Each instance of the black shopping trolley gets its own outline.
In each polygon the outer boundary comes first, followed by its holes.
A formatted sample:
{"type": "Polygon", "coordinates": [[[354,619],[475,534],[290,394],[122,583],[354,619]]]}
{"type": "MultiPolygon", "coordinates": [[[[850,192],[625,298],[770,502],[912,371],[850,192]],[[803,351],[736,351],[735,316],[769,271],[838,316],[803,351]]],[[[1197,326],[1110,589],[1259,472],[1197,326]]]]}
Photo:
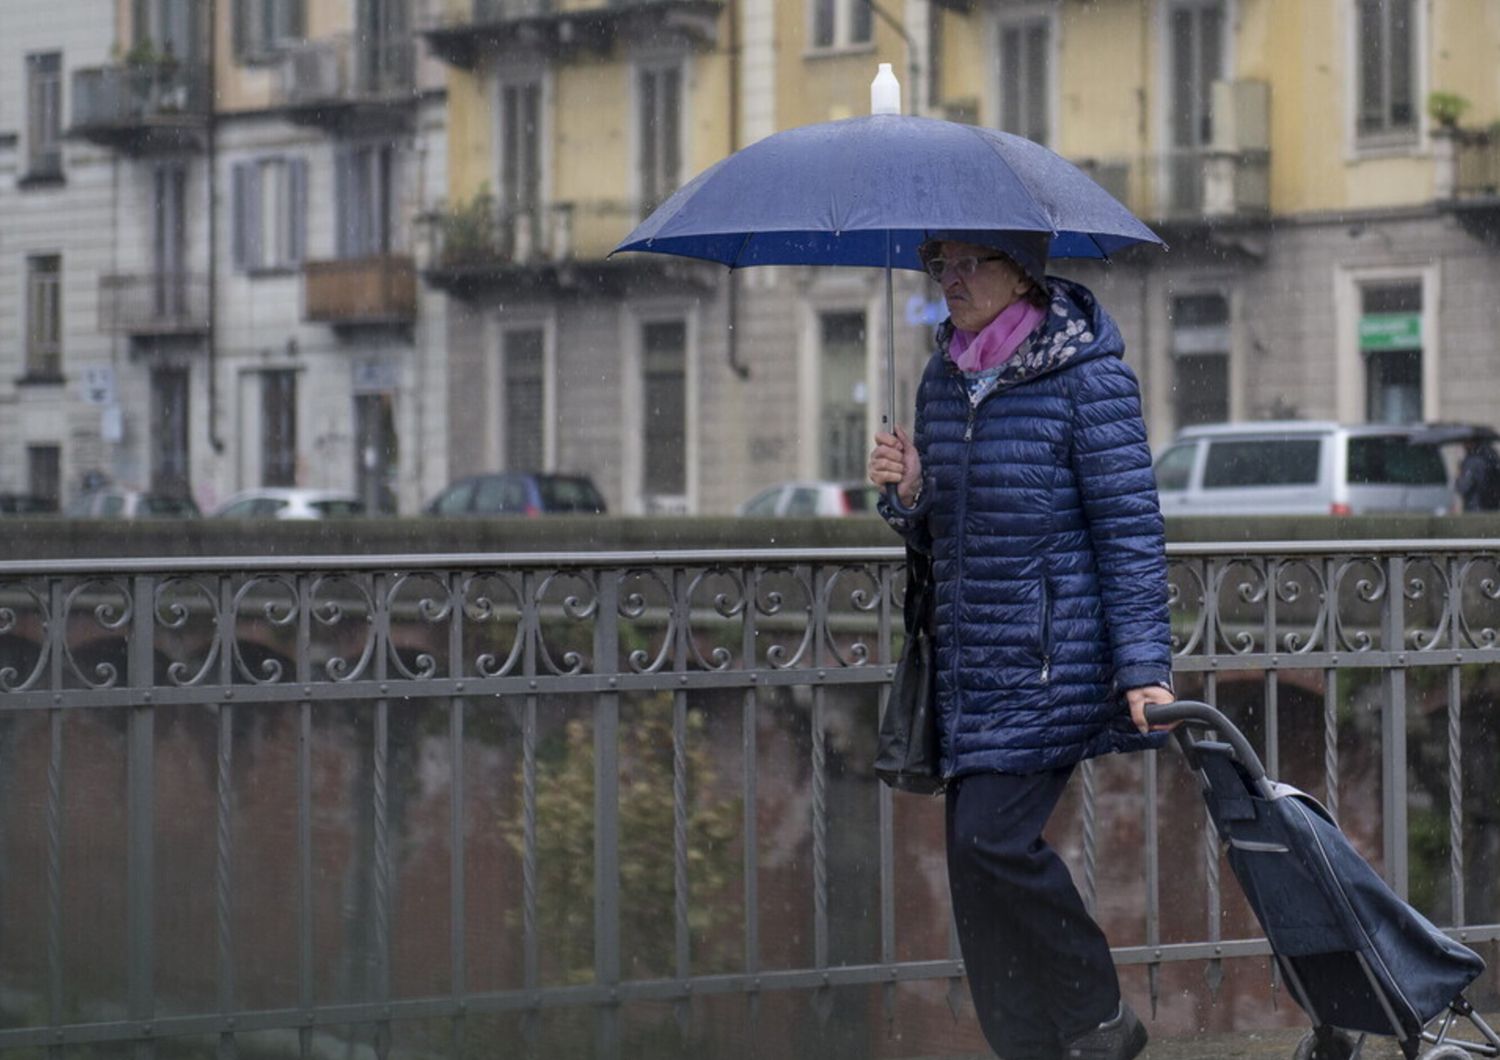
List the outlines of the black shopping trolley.
{"type": "Polygon", "coordinates": [[[1367,1034],[1395,1036],[1408,1060],[1466,1060],[1473,1057],[1500,1057],[1500,1037],[1474,1010],[1462,993],[1486,967],[1479,956],[1443,933],[1392,891],[1356,851],[1319,802],[1296,788],[1270,780],[1248,740],[1215,708],[1199,701],[1147,707],[1151,724],[1181,723],[1176,732],[1180,746],[1200,780],[1209,812],[1232,869],[1264,932],[1293,997],[1311,1018],[1314,1028],[1298,1045],[1294,1060],[1352,1060],[1359,1057],[1367,1034]],[[1484,1041],[1461,1040],[1455,1033],[1465,1024],[1484,1041]]]}

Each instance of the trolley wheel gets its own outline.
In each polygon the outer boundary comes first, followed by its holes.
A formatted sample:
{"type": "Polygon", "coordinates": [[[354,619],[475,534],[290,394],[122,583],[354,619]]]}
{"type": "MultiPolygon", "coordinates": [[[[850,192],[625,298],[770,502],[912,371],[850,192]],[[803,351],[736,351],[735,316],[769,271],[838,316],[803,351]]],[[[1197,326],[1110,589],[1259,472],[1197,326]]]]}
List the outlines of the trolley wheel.
{"type": "Polygon", "coordinates": [[[1448,1044],[1443,1044],[1429,1050],[1421,1055],[1421,1060],[1472,1060],[1473,1054],[1461,1046],[1448,1044]]]}
{"type": "Polygon", "coordinates": [[[1308,1032],[1298,1043],[1293,1060],[1351,1060],[1355,1055],[1355,1041],[1350,1035],[1338,1029],[1322,1029],[1308,1032]]]}

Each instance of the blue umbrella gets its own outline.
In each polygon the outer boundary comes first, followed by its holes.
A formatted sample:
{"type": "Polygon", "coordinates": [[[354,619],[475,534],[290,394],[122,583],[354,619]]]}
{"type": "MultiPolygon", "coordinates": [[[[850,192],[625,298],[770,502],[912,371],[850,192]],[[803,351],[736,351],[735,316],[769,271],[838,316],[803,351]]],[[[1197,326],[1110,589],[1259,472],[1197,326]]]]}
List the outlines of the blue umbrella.
{"type": "Polygon", "coordinates": [[[886,267],[889,409],[885,423],[895,422],[894,302],[889,269],[923,270],[917,247],[937,232],[980,243],[985,232],[1051,233],[1051,258],[1103,258],[1132,244],[1163,241],[1082,171],[1050,150],[1024,138],[991,129],[914,116],[877,114],[796,128],[771,135],[718,162],[674,193],[616,247],[616,251],[644,251],[715,261],[734,268],[762,265],[832,265],[886,267]]]}

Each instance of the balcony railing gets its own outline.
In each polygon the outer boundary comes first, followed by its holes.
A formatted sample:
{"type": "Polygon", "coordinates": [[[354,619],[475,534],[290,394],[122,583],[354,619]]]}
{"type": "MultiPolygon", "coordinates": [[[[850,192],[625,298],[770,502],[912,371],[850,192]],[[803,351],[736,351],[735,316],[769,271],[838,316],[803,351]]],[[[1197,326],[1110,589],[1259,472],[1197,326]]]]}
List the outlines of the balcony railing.
{"type": "MultiPolygon", "coordinates": [[[[398,1039],[411,1054],[598,1056],[794,1055],[833,1019],[847,1055],[902,1057],[977,1051],[946,895],[941,802],[882,790],[869,768],[901,619],[902,553],[888,549],[0,562],[0,853],[0,928],[8,958],[0,969],[0,1052],[197,1037],[232,1052],[293,1031],[308,1055],[398,1039]]],[[[1489,953],[1500,936],[1499,800],[1500,546],[1488,541],[1173,546],[1168,552],[1177,690],[1216,702],[1249,737],[1273,775],[1321,797],[1393,887],[1455,936],[1489,953]]],[[[1086,763],[1051,832],[1125,964],[1144,966],[1158,1035],[1302,1022],[1268,971],[1266,943],[1226,869],[1190,773],[1174,749],[1086,763]]]]}
{"type": "Polygon", "coordinates": [[[1219,220],[1255,220],[1269,216],[1269,153],[1262,151],[1228,151],[1206,148],[1180,150],[1161,155],[1126,158],[1080,158],[1074,162],[1112,195],[1144,218],[1180,224],[1208,223],[1219,220]]]}
{"type": "Polygon", "coordinates": [[[712,46],[718,38],[718,19],[724,0],[424,0],[416,22],[437,57],[465,68],[473,68],[482,52],[510,38],[533,50],[564,51],[583,46],[606,53],[623,25],[633,25],[643,36],[657,42],[671,38],[690,47],[712,46]]]}
{"type": "Polygon", "coordinates": [[[339,105],[408,102],[415,97],[415,46],[411,39],[385,40],[340,36],[297,43],[283,49],[278,81],[280,101],[291,108],[336,109],[339,105]]]}
{"type": "Polygon", "coordinates": [[[388,254],[362,258],[306,262],[304,266],[305,320],[340,325],[403,323],[414,320],[417,312],[415,266],[410,256],[388,254]]]}
{"type": "Polygon", "coordinates": [[[104,333],[147,336],[202,333],[208,329],[208,281],[204,275],[182,272],[155,272],[140,274],[106,274],[99,278],[99,328],[104,333]]]}
{"type": "Polygon", "coordinates": [[[648,212],[640,203],[621,200],[591,200],[579,202],[557,202],[519,210],[502,208],[488,193],[427,217],[431,240],[430,269],[503,269],[550,265],[572,261],[603,261],[622,237],[648,212]]]}
{"type": "Polygon", "coordinates": [[[72,99],[72,132],[95,141],[113,145],[158,138],[176,143],[203,125],[210,109],[211,95],[207,67],[202,64],[159,60],[148,63],[115,65],[81,69],[74,72],[72,99]]]}
{"type": "Polygon", "coordinates": [[[1454,191],[1458,199],[1500,199],[1500,134],[1486,130],[1464,131],[1454,138],[1453,149],[1455,170],[1454,191]]]}

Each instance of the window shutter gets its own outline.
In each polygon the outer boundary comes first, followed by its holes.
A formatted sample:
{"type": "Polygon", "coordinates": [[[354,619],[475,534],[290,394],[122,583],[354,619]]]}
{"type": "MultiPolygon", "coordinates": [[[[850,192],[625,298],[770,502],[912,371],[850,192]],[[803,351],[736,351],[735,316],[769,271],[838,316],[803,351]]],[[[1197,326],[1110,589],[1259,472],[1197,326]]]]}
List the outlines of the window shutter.
{"type": "Polygon", "coordinates": [[[233,256],[236,266],[246,271],[260,267],[262,263],[260,166],[258,162],[235,163],[232,180],[232,196],[234,205],[233,256]]]}
{"type": "Polygon", "coordinates": [[[305,257],[306,251],[307,175],[307,164],[305,158],[298,157],[288,160],[288,225],[287,242],[291,264],[301,264],[305,257]]]}
{"type": "Polygon", "coordinates": [[[246,163],[235,163],[232,168],[231,177],[232,226],[231,235],[232,259],[234,266],[242,271],[248,268],[246,250],[248,221],[247,216],[248,175],[246,163]]]}
{"type": "Polygon", "coordinates": [[[347,147],[340,147],[335,149],[335,211],[336,233],[336,256],[341,259],[352,257],[354,238],[354,220],[358,214],[357,205],[351,201],[353,189],[352,173],[353,155],[347,147]]]}

